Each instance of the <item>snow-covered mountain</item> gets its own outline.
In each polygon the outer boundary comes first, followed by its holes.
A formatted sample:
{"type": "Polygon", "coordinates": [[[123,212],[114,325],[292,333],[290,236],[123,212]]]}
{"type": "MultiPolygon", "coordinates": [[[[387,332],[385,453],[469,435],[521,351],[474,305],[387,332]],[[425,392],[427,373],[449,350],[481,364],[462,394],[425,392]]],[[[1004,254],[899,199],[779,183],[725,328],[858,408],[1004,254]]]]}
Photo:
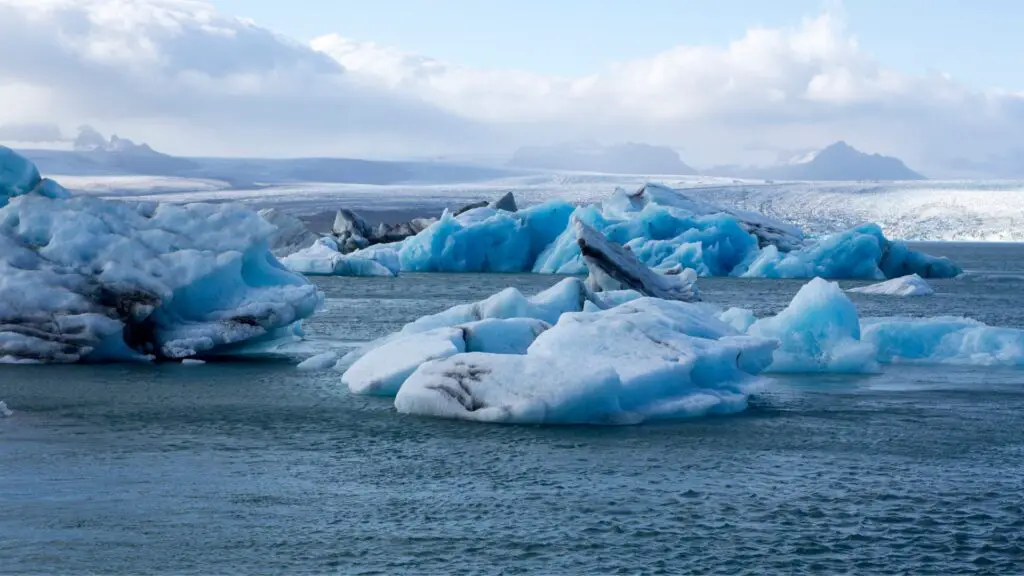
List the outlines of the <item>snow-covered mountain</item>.
{"type": "Polygon", "coordinates": [[[594,143],[550,145],[548,146],[524,147],[517,150],[510,162],[510,166],[524,168],[620,174],[645,174],[690,175],[698,172],[683,162],[676,151],[670,148],[639,143],[628,143],[608,146],[604,146],[594,143]]]}
{"type": "Polygon", "coordinates": [[[815,151],[802,151],[786,158],[781,158],[777,165],[766,167],[751,167],[721,166],[709,169],[708,173],[724,176],[786,180],[817,181],[887,181],[922,180],[927,178],[907,167],[899,158],[861,152],[843,141],[839,141],[823,149],[815,151]]]}

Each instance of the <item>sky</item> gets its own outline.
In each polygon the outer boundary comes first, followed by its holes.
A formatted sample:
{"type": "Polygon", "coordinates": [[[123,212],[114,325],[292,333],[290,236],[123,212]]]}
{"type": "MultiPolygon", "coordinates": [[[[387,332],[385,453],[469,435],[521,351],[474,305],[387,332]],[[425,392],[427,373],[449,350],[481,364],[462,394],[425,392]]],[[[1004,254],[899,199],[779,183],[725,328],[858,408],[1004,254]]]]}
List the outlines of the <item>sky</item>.
{"type": "Polygon", "coordinates": [[[690,165],[765,164],[786,155],[844,140],[862,150],[898,156],[929,175],[952,166],[988,168],[1024,160],[1024,37],[1013,27],[1024,20],[1024,2],[988,0],[983,4],[951,0],[773,0],[718,0],[714,3],[683,0],[373,0],[0,0],[0,50],[19,57],[0,59],[0,141],[47,141],[88,124],[174,154],[266,157],[339,156],[374,158],[508,158],[519,146],[591,141],[606,143],[637,142],[673,147],[690,165]]]}
{"type": "Polygon", "coordinates": [[[740,37],[751,27],[783,28],[826,10],[841,11],[864,49],[903,73],[944,72],[972,86],[1024,91],[1024,73],[1009,74],[1024,60],[1024,37],[1019,30],[1024,18],[1024,4],[1016,0],[985,0],[982,4],[959,0],[853,0],[845,3],[823,0],[630,0],[377,0],[213,0],[224,12],[249,18],[303,42],[332,32],[358,40],[399,47],[408,51],[473,67],[521,69],[543,74],[580,75],[596,72],[609,62],[646,57],[683,43],[723,46],[740,37]]]}

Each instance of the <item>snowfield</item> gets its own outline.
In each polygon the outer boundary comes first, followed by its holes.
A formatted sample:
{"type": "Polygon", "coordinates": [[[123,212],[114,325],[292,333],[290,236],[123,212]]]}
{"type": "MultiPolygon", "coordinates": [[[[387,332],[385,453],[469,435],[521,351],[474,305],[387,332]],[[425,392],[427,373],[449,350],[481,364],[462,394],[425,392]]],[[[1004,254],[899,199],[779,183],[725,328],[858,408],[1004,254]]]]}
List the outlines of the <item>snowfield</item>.
{"type": "Polygon", "coordinates": [[[573,203],[593,203],[606,197],[617,187],[636,189],[648,182],[657,182],[673,188],[686,189],[692,197],[723,206],[759,213],[791,223],[814,235],[845,230],[863,222],[878,222],[887,237],[906,240],[991,241],[1024,241],[1024,181],[968,181],[860,182],[773,182],[699,176],[682,177],[617,175],[582,173],[543,173],[467,183],[421,183],[378,185],[304,182],[236,188],[221,180],[136,176],[60,176],[60,181],[76,195],[144,199],[178,203],[236,201],[262,208],[275,207],[300,215],[334,210],[340,207],[375,211],[420,209],[438,213],[445,206],[460,206],[475,200],[495,198],[511,190],[523,207],[558,198],[573,203]]]}

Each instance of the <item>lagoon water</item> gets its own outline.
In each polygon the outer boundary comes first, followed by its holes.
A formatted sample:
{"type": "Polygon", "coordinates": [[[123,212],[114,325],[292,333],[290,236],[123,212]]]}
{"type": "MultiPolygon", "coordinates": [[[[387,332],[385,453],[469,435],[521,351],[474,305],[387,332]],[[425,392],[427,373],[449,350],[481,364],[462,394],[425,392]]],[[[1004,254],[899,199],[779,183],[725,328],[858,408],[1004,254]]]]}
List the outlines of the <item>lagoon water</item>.
{"type": "MultiPolygon", "coordinates": [[[[889,366],[878,376],[779,376],[741,415],[636,427],[522,427],[435,420],[398,415],[388,400],[350,396],[334,372],[301,373],[289,362],[235,362],[188,366],[0,366],[0,396],[16,413],[0,422],[0,574],[322,574],[621,574],[694,573],[1024,574],[1024,370],[1002,368],[889,366]]],[[[558,278],[526,275],[408,275],[396,279],[318,279],[329,299],[327,309],[307,325],[310,349],[341,346],[378,337],[423,314],[479,299],[510,285],[535,293],[558,278]]],[[[953,256],[971,272],[966,278],[934,282],[936,297],[913,299],[855,296],[861,315],[967,315],[994,325],[1024,328],[1024,245],[931,245],[927,249],[953,256]]],[[[762,316],[782,310],[803,282],[703,278],[700,287],[709,302],[748,307],[762,316]]]]}

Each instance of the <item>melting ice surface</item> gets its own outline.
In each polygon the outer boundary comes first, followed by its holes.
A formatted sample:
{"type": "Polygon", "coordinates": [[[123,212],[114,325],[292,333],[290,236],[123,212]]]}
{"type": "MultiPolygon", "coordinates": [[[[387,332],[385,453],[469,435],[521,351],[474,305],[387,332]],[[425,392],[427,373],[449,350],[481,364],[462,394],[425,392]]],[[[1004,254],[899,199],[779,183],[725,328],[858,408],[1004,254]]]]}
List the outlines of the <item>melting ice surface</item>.
{"type": "Polygon", "coordinates": [[[775,341],[739,335],[698,304],[643,298],[602,311],[568,313],[534,340],[524,354],[464,353],[422,363],[398,389],[395,405],[399,412],[489,422],[551,424],[632,424],[651,420],[738,412],[746,408],[748,395],[760,381],[753,377],[770,363],[775,341]]]}
{"type": "Polygon", "coordinates": [[[308,247],[285,256],[282,260],[283,264],[293,271],[308,275],[369,276],[396,276],[400,270],[397,255],[387,250],[377,250],[345,255],[339,251],[336,240],[331,237],[321,237],[308,247]]]}
{"type": "Polygon", "coordinates": [[[72,197],[57,183],[40,177],[35,165],[8,149],[0,148],[0,362],[29,362],[125,361],[158,358],[178,359],[236,351],[245,346],[299,333],[299,321],[311,315],[322,300],[318,290],[303,277],[284,268],[268,250],[268,240],[276,229],[253,212],[232,204],[178,206],[165,204],[107,201],[86,197],[72,197]]]}
{"type": "Polygon", "coordinates": [[[798,228],[758,214],[723,208],[692,199],[680,191],[649,184],[633,194],[620,189],[602,203],[576,207],[556,199],[512,213],[490,207],[477,208],[455,216],[448,213],[420,233],[393,244],[373,246],[366,254],[375,260],[383,250],[395,254],[403,271],[490,272],[521,272],[583,274],[587,268],[570,219],[577,220],[628,249],[646,266],[662,271],[691,268],[703,276],[732,276],[778,278],[850,278],[883,280],[915,273],[923,277],[954,277],[962,270],[950,261],[910,250],[904,243],[887,240],[878,226],[869,224],[818,239],[806,239],[798,228]]]}
{"type": "Polygon", "coordinates": [[[934,294],[934,291],[927,281],[916,274],[906,276],[867,286],[850,289],[849,292],[866,294],[894,296],[924,296],[934,294]]]}
{"type": "Polygon", "coordinates": [[[355,393],[394,396],[396,409],[405,413],[490,422],[546,424],[626,424],[743,411],[750,396],[766,382],[756,376],[763,373],[874,373],[893,363],[997,365],[1024,366],[1024,330],[993,327],[966,318],[860,318],[856,306],[837,284],[817,278],[803,286],[784,311],[760,320],[749,310],[641,297],[634,292],[592,294],[583,282],[572,277],[530,299],[511,288],[477,303],[461,305],[420,319],[360,351],[341,379],[355,393]]]}

